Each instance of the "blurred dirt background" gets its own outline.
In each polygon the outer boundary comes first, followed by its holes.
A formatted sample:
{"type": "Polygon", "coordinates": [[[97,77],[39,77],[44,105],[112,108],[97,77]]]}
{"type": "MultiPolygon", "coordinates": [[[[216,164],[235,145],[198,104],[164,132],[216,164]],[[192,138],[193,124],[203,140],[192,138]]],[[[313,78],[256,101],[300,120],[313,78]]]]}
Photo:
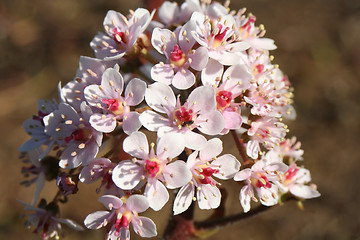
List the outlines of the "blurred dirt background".
{"type": "MultiPolygon", "coordinates": [[[[235,10],[245,7],[257,17],[257,24],[263,23],[267,30],[267,37],[273,38],[278,47],[273,53],[275,61],[289,77],[295,89],[295,106],[298,116],[296,121],[289,123],[291,131],[288,136],[297,136],[305,150],[304,165],[311,170],[313,182],[317,184],[322,197],[304,202],[306,211],[300,211],[294,202],[273,209],[250,219],[222,229],[209,239],[235,239],[254,240],[277,239],[360,239],[360,193],[359,189],[360,165],[360,0],[304,0],[300,1],[278,0],[242,0],[232,2],[230,7],[235,10]]],[[[0,130],[4,136],[0,140],[0,193],[0,239],[41,239],[38,235],[33,234],[25,229],[19,216],[23,208],[15,199],[31,202],[34,187],[25,188],[18,183],[23,180],[20,171],[22,164],[18,157],[17,148],[28,138],[22,128],[22,122],[36,112],[37,99],[56,97],[56,86],[60,80],[64,84],[72,79],[76,71],[80,55],[94,56],[89,44],[94,35],[99,31],[103,31],[102,22],[107,10],[112,9],[124,13],[139,6],[139,1],[101,0],[41,0],[1,0],[0,6],[0,130]]],[[[62,211],[64,217],[76,219],[80,224],[87,214],[101,208],[91,187],[80,185],[80,192],[88,192],[86,199],[81,198],[82,194],[71,198],[71,204],[65,206],[62,211]]],[[[227,214],[235,213],[243,211],[237,199],[239,190],[235,184],[227,203],[227,214]]],[[[80,233],[69,231],[67,239],[103,239],[104,235],[103,231],[87,231],[80,233]]],[[[160,233],[164,230],[167,220],[161,218],[168,213],[151,213],[160,233]]],[[[51,198],[55,191],[47,187],[44,194],[51,198]]],[[[198,219],[204,218],[202,211],[197,209],[196,214],[198,219]]],[[[137,239],[133,234],[132,239],[137,239]]]]}

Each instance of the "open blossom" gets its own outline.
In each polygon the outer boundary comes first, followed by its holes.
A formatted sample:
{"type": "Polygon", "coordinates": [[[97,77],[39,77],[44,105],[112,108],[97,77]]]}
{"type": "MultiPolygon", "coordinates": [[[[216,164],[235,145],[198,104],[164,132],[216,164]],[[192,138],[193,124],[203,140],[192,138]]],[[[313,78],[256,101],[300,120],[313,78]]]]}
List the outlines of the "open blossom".
{"type": "Polygon", "coordinates": [[[192,175],[192,180],[180,189],[175,199],[173,209],[175,215],[186,211],[191,204],[192,201],[197,199],[200,209],[211,209],[216,208],[220,205],[221,197],[221,193],[217,186],[220,184],[212,177],[214,177],[225,180],[232,178],[240,169],[240,163],[233,155],[227,154],[217,157],[221,153],[223,149],[221,140],[217,138],[213,138],[206,143],[200,151],[195,151],[189,156],[186,164],[191,171],[192,175]],[[195,188],[197,197],[195,199],[195,188]]]}
{"type": "Polygon", "coordinates": [[[64,224],[78,231],[83,230],[81,226],[72,220],[59,218],[59,209],[58,205],[52,202],[51,201],[48,205],[45,200],[41,200],[38,208],[23,202],[19,202],[25,205],[25,208],[27,219],[25,223],[26,227],[30,228],[30,227],[34,226],[35,228],[33,232],[36,233],[41,233],[42,239],[46,240],[52,238],[58,239],[63,236],[62,228],[61,224],[64,224]]]}
{"type": "Polygon", "coordinates": [[[274,184],[280,180],[279,175],[285,173],[288,168],[284,163],[268,163],[263,159],[258,161],[250,168],[243,169],[234,176],[234,181],[244,181],[246,185],[241,189],[239,197],[240,201],[245,213],[250,210],[250,200],[257,202],[259,201],[255,196],[255,190],[260,200],[261,204],[266,206],[270,206],[274,205],[278,203],[278,186],[274,184]]]}
{"type": "Polygon", "coordinates": [[[226,15],[222,16],[215,20],[210,20],[207,16],[202,14],[198,12],[194,12],[192,16],[190,21],[193,21],[196,27],[191,33],[195,39],[200,45],[205,47],[208,51],[209,57],[219,62],[218,68],[223,67],[220,65],[235,65],[240,63],[240,58],[238,53],[243,51],[249,48],[250,46],[247,42],[241,41],[237,41],[237,38],[233,29],[234,29],[235,19],[230,15],[226,15]]]}
{"type": "Polygon", "coordinates": [[[56,141],[58,145],[63,147],[60,158],[60,162],[59,165],[63,168],[69,168],[67,169],[75,168],[91,159],[95,158],[96,154],[98,153],[99,147],[102,143],[102,133],[97,131],[93,128],[91,126],[89,122],[90,117],[93,113],[88,105],[84,102],[80,105],[81,113],[76,112],[69,104],[63,103],[59,104],[59,109],[46,116],[44,119],[45,127],[45,132],[50,135],[56,141]]]}
{"type": "Polygon", "coordinates": [[[108,11],[103,23],[106,34],[100,33],[96,36],[95,36],[90,45],[94,49],[96,57],[101,59],[110,60],[116,59],[120,58],[126,54],[126,52],[131,51],[132,48],[136,43],[138,39],[143,33],[149,24],[154,14],[154,11],[150,14],[148,10],[141,8],[139,8],[132,12],[129,19],[120,13],[112,10],[108,11]]]}
{"type": "Polygon", "coordinates": [[[128,84],[125,90],[124,97],[122,95],[124,87],[124,81],[122,75],[115,69],[109,68],[103,73],[102,78],[101,85],[94,84],[86,87],[84,91],[87,102],[92,106],[96,108],[99,112],[94,113],[90,118],[90,123],[97,131],[108,133],[113,131],[116,127],[118,120],[122,120],[122,126],[125,133],[129,134],[139,129],[141,126],[139,119],[139,115],[136,111],[131,111],[130,106],[135,106],[143,101],[146,87],[146,83],[139,79],[132,79],[128,84]]]}
{"type": "Polygon", "coordinates": [[[195,39],[190,34],[195,27],[191,21],[182,26],[177,28],[174,33],[167,29],[154,28],[151,41],[154,48],[159,52],[165,55],[167,60],[166,63],[161,62],[152,67],[151,74],[152,79],[169,85],[171,84],[178,89],[189,89],[196,81],[195,75],[188,69],[190,67],[198,71],[201,71],[207,63],[208,59],[208,54],[206,48],[200,47],[196,49],[192,49],[195,43],[195,39]]]}
{"type": "Polygon", "coordinates": [[[89,214],[84,221],[85,226],[90,229],[98,229],[107,226],[109,223],[112,224],[111,228],[107,235],[107,239],[116,240],[130,240],[129,224],[131,223],[135,233],[136,233],[142,237],[153,237],[157,235],[156,226],[154,222],[150,218],[139,216],[137,215],[149,209],[149,204],[145,196],[137,195],[125,196],[121,198],[111,195],[104,195],[98,199],[109,211],[99,211],[89,214]]]}
{"type": "Polygon", "coordinates": [[[202,135],[194,132],[193,130],[197,129],[201,132],[208,135],[215,135],[220,133],[224,128],[225,123],[221,113],[216,110],[215,90],[209,86],[201,86],[194,89],[190,94],[185,104],[181,105],[179,98],[176,100],[174,93],[170,87],[161,83],[154,83],[148,87],[145,95],[145,99],[148,105],[159,113],[168,115],[165,117],[152,111],[148,110],[142,113],[140,117],[140,120],[144,127],[151,131],[157,131],[158,136],[161,137],[164,133],[173,132],[180,133],[185,140],[185,147],[192,149],[200,149],[202,145],[206,143],[206,138],[202,135]]]}
{"type": "Polygon", "coordinates": [[[310,171],[304,168],[296,166],[296,163],[292,163],[284,174],[281,175],[280,180],[277,184],[281,192],[285,193],[289,192],[295,196],[303,199],[307,199],[319,197],[320,193],[316,189],[315,185],[309,185],[311,186],[305,185],[311,181],[310,171]]]}
{"type": "Polygon", "coordinates": [[[278,119],[269,117],[264,117],[252,122],[251,123],[251,127],[248,131],[248,135],[251,137],[247,144],[246,149],[247,155],[254,159],[258,158],[258,156],[261,152],[260,144],[261,144],[268,149],[270,149],[280,144],[286,134],[286,130],[287,126],[281,122],[278,121],[278,119]]]}
{"type": "Polygon", "coordinates": [[[179,134],[175,133],[166,134],[157,141],[156,154],[152,143],[150,151],[146,135],[141,132],[135,132],[124,140],[123,147],[124,151],[136,158],[132,160],[126,160],[122,161],[114,168],[112,177],[115,184],[120,188],[124,190],[130,190],[134,188],[143,180],[147,182],[144,192],[144,195],[149,199],[150,207],[157,211],[161,209],[169,199],[169,194],[166,188],[173,189],[178,188],[189,182],[191,178],[191,174],[184,161],[178,160],[171,162],[173,158],[177,157],[184,149],[184,141],[179,134]]]}

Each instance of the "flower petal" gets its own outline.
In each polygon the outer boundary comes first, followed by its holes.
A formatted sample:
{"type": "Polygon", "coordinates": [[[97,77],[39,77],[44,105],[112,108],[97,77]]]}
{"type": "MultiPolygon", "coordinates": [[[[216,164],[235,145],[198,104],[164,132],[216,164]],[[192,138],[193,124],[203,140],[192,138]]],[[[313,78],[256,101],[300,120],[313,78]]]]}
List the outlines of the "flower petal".
{"type": "Polygon", "coordinates": [[[136,233],[142,237],[144,237],[148,238],[153,237],[157,235],[157,231],[155,223],[149,218],[139,216],[141,217],[134,217],[132,221],[133,228],[136,233]]]}
{"type": "Polygon", "coordinates": [[[221,200],[221,193],[219,189],[215,186],[213,186],[209,184],[201,184],[201,189],[197,191],[197,198],[200,210],[201,209],[213,209],[219,207],[221,200]]]}
{"type": "Polygon", "coordinates": [[[191,204],[193,200],[193,198],[195,194],[195,189],[193,184],[187,184],[181,188],[177,194],[177,195],[174,202],[173,209],[174,215],[180,214],[181,213],[187,210],[191,204]]]}
{"type": "Polygon", "coordinates": [[[124,160],[119,163],[113,170],[112,177],[112,179],[116,186],[122,189],[126,190],[130,190],[137,186],[141,180],[141,178],[143,174],[143,168],[141,167],[129,160],[124,160]]]}
{"type": "Polygon", "coordinates": [[[169,198],[169,194],[166,188],[160,181],[156,180],[157,181],[152,184],[148,183],[145,189],[144,194],[147,198],[149,201],[150,206],[153,210],[158,211],[166,204],[169,198]]]}
{"type": "Polygon", "coordinates": [[[207,143],[201,148],[200,152],[200,156],[199,154],[201,160],[211,160],[217,156],[221,153],[223,149],[223,145],[222,141],[218,138],[214,138],[207,141],[207,143]]]}
{"type": "Polygon", "coordinates": [[[165,167],[163,171],[164,171],[163,175],[166,182],[166,187],[170,189],[173,189],[178,188],[185,185],[185,184],[189,183],[192,178],[192,174],[184,161],[178,160],[174,162],[169,164],[165,167]]]}
{"type": "Polygon", "coordinates": [[[123,145],[123,150],[132,156],[137,158],[144,159],[148,156],[149,150],[148,142],[145,134],[141,132],[134,132],[124,140],[123,145]]]}
{"type": "Polygon", "coordinates": [[[145,95],[146,87],[146,83],[140,79],[134,78],[128,84],[125,91],[125,101],[127,105],[131,106],[135,106],[139,104],[143,101],[145,95]]]}
{"type": "Polygon", "coordinates": [[[95,212],[90,214],[85,218],[84,223],[85,226],[90,229],[98,229],[107,225],[107,221],[104,221],[112,214],[107,211],[97,211],[95,212]]]}
{"type": "Polygon", "coordinates": [[[183,68],[177,72],[172,80],[172,85],[176,88],[182,90],[188,89],[189,88],[194,85],[195,81],[195,77],[193,73],[187,69],[183,68]]]}
{"type": "Polygon", "coordinates": [[[233,155],[229,154],[225,154],[225,155],[219,157],[210,164],[219,165],[219,172],[214,174],[214,176],[220,179],[224,179],[224,180],[232,178],[239,170],[241,165],[240,163],[233,155]]]}
{"type": "Polygon", "coordinates": [[[136,194],[134,195],[132,195],[127,199],[126,203],[126,207],[130,210],[134,211],[138,213],[141,213],[145,211],[149,208],[149,203],[146,197],[142,195],[136,194]]]}

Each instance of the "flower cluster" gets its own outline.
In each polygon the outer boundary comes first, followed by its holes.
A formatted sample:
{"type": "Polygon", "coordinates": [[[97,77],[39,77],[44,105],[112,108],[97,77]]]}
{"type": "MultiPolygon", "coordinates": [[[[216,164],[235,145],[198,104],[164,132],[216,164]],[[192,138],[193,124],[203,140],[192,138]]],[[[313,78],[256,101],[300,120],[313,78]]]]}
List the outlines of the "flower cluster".
{"type": "Polygon", "coordinates": [[[321,196],[314,185],[307,185],[311,180],[309,171],[297,165],[302,159],[303,152],[295,138],[286,139],[288,128],[283,119],[294,119],[296,115],[292,103],[293,95],[289,80],[273,61],[269,51],[276,49],[274,41],[266,37],[263,25],[256,26],[256,17],[251,14],[246,15],[244,10],[230,12],[228,5],[210,1],[186,0],[181,6],[167,1],[157,10],[157,21],[153,20],[156,14],[140,7],[126,15],[110,10],[103,21],[105,32],[97,34],[91,42],[96,58],[81,57],[75,78],[64,86],[59,85],[59,100],[39,100],[37,113],[22,125],[31,138],[18,149],[30,159],[31,166],[22,169],[26,176],[32,174],[34,178],[26,183],[38,182],[33,207],[26,206],[37,213],[29,215],[29,220],[37,222],[36,233],[40,228],[44,239],[59,235],[59,223],[75,223],[58,219],[60,197],[67,198],[82,191],[77,182],[91,184],[100,179],[101,183],[96,192],[100,194],[99,201],[109,210],[90,213],[83,222],[87,228],[94,229],[110,226],[106,239],[130,239],[129,227],[130,223],[137,234],[143,237],[157,236],[156,224],[150,219],[138,215],[150,208],[159,212],[170,199],[169,190],[177,192],[173,205],[174,216],[187,211],[193,202],[197,201],[200,209],[217,209],[221,202],[221,181],[241,181],[239,201],[245,213],[251,210],[250,200],[269,206],[278,204],[283,196],[290,195],[301,200],[321,196]],[[51,203],[43,207],[34,208],[46,180],[57,179],[58,194],[51,203]],[[223,153],[223,136],[231,133],[240,154],[223,153]],[[155,143],[149,143],[150,136],[156,137],[155,143]],[[56,209],[55,215],[51,209],[56,209]]]}

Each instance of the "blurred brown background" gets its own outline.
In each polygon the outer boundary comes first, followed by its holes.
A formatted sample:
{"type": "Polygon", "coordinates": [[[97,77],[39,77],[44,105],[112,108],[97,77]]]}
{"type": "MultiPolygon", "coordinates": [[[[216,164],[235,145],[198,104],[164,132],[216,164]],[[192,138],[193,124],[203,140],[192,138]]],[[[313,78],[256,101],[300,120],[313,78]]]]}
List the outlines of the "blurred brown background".
{"type": "MultiPolygon", "coordinates": [[[[274,51],[275,61],[289,77],[295,89],[295,106],[298,116],[296,121],[289,123],[291,131],[289,136],[297,136],[305,150],[304,165],[311,170],[313,182],[317,184],[322,197],[304,202],[306,211],[300,211],[293,202],[221,230],[209,239],[243,239],[249,240],[280,239],[360,239],[360,193],[359,188],[360,170],[360,90],[360,0],[304,0],[300,1],[278,0],[242,0],[233,2],[230,6],[234,11],[244,6],[257,17],[257,24],[263,23],[267,30],[267,37],[274,38],[279,50],[274,51]]],[[[41,239],[38,235],[33,234],[23,227],[19,215],[23,208],[15,199],[27,202],[31,201],[34,188],[25,188],[18,183],[23,180],[20,171],[22,164],[18,158],[17,148],[28,138],[21,126],[22,122],[36,112],[36,103],[38,99],[56,97],[56,86],[59,81],[65,83],[73,78],[77,68],[80,55],[94,56],[89,43],[97,31],[103,31],[102,22],[107,10],[112,9],[124,13],[139,6],[139,1],[101,0],[30,0],[1,0],[0,5],[0,127],[3,136],[0,140],[0,193],[0,239],[41,239]]],[[[101,208],[91,187],[80,185],[80,191],[89,192],[87,199],[81,198],[82,194],[71,198],[71,203],[63,208],[63,216],[75,219],[81,223],[87,214],[101,208]],[[89,201],[92,196],[93,202],[89,201]]],[[[79,234],[70,231],[67,239],[104,239],[103,231],[87,231],[79,234]]],[[[237,199],[239,190],[233,187],[228,204],[229,214],[243,211],[237,199]]],[[[161,234],[165,226],[167,219],[161,220],[161,216],[168,213],[151,213],[161,234]]],[[[46,187],[45,194],[52,197],[55,191],[46,187]]],[[[198,219],[202,218],[203,211],[197,210],[198,219]]],[[[131,239],[137,239],[134,234],[131,239]]]]}

